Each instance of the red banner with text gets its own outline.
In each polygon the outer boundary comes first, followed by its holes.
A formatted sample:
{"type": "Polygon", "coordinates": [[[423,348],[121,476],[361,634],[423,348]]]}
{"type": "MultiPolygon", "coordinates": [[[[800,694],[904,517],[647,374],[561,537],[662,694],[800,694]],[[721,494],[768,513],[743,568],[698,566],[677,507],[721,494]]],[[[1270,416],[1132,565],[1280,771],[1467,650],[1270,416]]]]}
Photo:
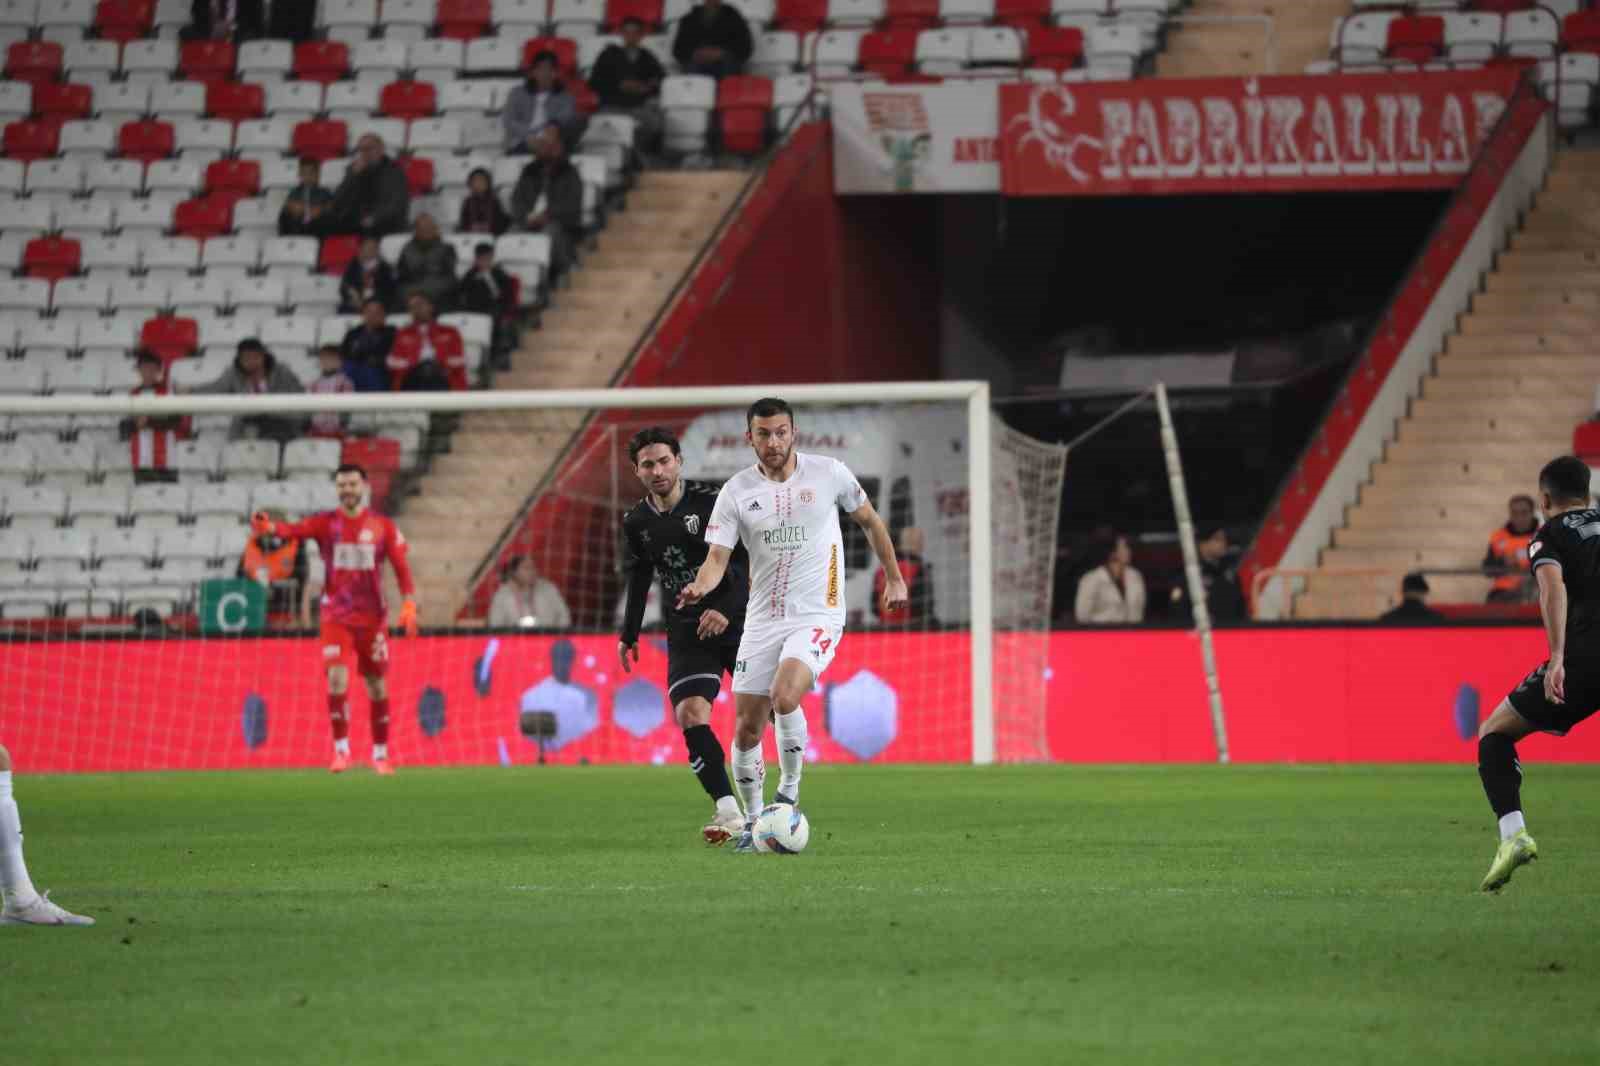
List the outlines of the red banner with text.
{"type": "Polygon", "coordinates": [[[1504,110],[1520,72],[1512,67],[1473,71],[1330,76],[1297,76],[1001,85],[999,102],[1003,192],[1012,196],[1126,195],[1450,188],[1458,183],[1504,110]]]}

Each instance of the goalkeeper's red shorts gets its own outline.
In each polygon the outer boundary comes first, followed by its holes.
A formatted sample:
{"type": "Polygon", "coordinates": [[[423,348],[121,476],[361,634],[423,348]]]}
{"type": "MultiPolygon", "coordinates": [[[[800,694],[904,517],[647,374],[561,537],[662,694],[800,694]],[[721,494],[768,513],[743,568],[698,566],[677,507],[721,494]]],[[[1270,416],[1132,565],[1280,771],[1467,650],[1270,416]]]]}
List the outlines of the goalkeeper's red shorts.
{"type": "Polygon", "coordinates": [[[321,624],[320,639],[324,664],[330,666],[345,661],[353,654],[356,658],[358,673],[363,677],[384,677],[390,662],[384,625],[361,626],[323,620],[321,624]]]}

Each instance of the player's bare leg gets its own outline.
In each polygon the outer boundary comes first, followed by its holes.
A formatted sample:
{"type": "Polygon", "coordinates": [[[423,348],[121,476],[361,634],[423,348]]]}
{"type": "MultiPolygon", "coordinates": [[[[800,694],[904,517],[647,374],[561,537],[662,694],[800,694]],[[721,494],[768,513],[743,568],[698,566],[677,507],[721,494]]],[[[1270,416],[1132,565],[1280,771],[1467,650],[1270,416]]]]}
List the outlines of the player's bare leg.
{"type": "Polygon", "coordinates": [[[1494,859],[1481,885],[1482,891],[1497,891],[1508,883],[1517,868],[1537,858],[1537,844],[1526,830],[1520,800],[1521,770],[1514,743],[1535,731],[1534,727],[1515,710],[1505,699],[1479,728],[1479,775],[1491,806],[1498,820],[1501,841],[1494,859]]]}
{"type": "Polygon", "coordinates": [[[327,668],[329,716],[334,745],[334,756],[329,768],[332,773],[342,773],[350,767],[348,700],[349,670],[343,663],[333,663],[327,668]]]}
{"type": "Polygon", "coordinates": [[[711,703],[703,697],[688,697],[675,705],[676,721],[683,733],[691,768],[715,806],[713,819],[703,827],[702,835],[707,844],[720,846],[739,834],[743,830],[744,821],[728,780],[723,747],[710,727],[711,703]]]}
{"type": "Polygon", "coordinates": [[[372,766],[379,775],[388,775],[395,772],[388,751],[389,719],[389,706],[386,679],[379,675],[368,675],[363,677],[369,699],[373,747],[372,752],[372,766]]]}
{"type": "Polygon", "coordinates": [[[23,842],[19,811],[13,796],[12,763],[7,749],[0,745],[0,897],[4,898],[0,911],[0,925],[94,925],[94,919],[69,912],[50,901],[46,895],[38,893],[31,882],[23,856],[23,842]]]}
{"type": "Polygon", "coordinates": [[[801,701],[814,685],[814,676],[805,662],[797,659],[783,659],[780,664],[771,689],[770,701],[780,762],[780,781],[774,801],[779,803],[798,804],[806,748],[809,740],[807,725],[801,701]]]}

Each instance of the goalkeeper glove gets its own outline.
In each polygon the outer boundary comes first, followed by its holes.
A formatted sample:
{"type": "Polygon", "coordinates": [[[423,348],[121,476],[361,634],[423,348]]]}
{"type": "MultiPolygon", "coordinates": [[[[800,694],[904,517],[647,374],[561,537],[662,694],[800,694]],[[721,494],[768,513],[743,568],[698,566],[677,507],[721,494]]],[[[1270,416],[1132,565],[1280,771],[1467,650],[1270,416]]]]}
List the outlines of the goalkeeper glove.
{"type": "Polygon", "coordinates": [[[417,609],[415,601],[409,597],[402,601],[399,622],[406,636],[415,638],[418,634],[417,609]]]}
{"type": "Polygon", "coordinates": [[[275,524],[266,511],[256,511],[251,515],[250,526],[253,535],[265,535],[275,533],[275,524]]]}

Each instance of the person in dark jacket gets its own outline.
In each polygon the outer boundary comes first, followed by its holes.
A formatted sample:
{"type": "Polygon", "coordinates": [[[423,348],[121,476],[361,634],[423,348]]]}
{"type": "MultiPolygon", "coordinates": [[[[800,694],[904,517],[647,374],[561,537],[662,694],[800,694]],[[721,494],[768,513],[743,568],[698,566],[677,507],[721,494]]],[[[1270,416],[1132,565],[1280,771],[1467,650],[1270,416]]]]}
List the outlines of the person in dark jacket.
{"type": "Polygon", "coordinates": [[[591,69],[589,83],[597,95],[603,112],[625,115],[635,120],[635,147],[644,151],[653,150],[662,132],[663,116],[659,106],[660,85],[667,74],[658,58],[642,45],[645,29],[641,19],[630,16],[621,25],[621,44],[610,44],[602,51],[591,69]]]}
{"type": "Polygon", "coordinates": [[[515,337],[515,321],[517,309],[517,286],[513,278],[496,263],[494,245],[486,242],[475,246],[473,265],[461,281],[456,294],[456,305],[459,311],[489,315],[493,320],[492,352],[497,366],[508,365],[503,358],[509,350],[515,337]]]}
{"type": "Polygon", "coordinates": [[[582,232],[583,186],[580,175],[567,157],[558,127],[548,126],[533,138],[536,159],[525,167],[513,191],[511,211],[514,223],[527,231],[548,234],[552,239],[552,275],[559,275],[573,264],[582,232]]]}
{"type": "Polygon", "coordinates": [[[1446,620],[1444,615],[1426,605],[1426,599],[1430,591],[1429,586],[1422,574],[1414,573],[1405,576],[1401,584],[1402,600],[1400,605],[1382,615],[1378,622],[1388,624],[1426,624],[1439,623],[1446,620]]]}
{"type": "Polygon", "coordinates": [[[192,0],[190,24],[182,29],[180,36],[186,40],[215,40],[239,43],[263,37],[265,28],[262,0],[192,0]]]}
{"type": "Polygon", "coordinates": [[[470,173],[468,179],[468,195],[462,204],[457,230],[464,233],[474,233],[498,236],[510,229],[510,219],[493,188],[492,177],[487,169],[477,168],[470,173]]]}
{"type": "Polygon", "coordinates": [[[308,157],[299,161],[299,183],[288,195],[278,217],[278,232],[280,236],[314,235],[315,231],[313,225],[317,218],[326,211],[334,195],[320,184],[321,163],[316,159],[308,157]]]}
{"type": "Polygon", "coordinates": [[[376,134],[368,133],[361,136],[347,174],[336,191],[330,209],[317,219],[316,231],[319,236],[350,234],[381,236],[405,231],[408,227],[410,192],[405,172],[395,161],[386,155],[384,143],[376,134]]]}
{"type": "MultiPolygon", "coordinates": [[[[1196,544],[1202,583],[1206,589],[1208,612],[1213,622],[1247,621],[1249,616],[1236,571],[1229,561],[1230,547],[1226,529],[1217,527],[1207,531],[1205,537],[1196,544]]],[[[1172,592],[1172,602],[1177,609],[1192,620],[1192,609],[1188,600],[1186,587],[1180,583],[1172,592]]]]}
{"type": "Polygon", "coordinates": [[[422,214],[417,219],[412,240],[405,245],[400,253],[397,272],[402,297],[408,300],[417,292],[426,293],[435,308],[447,308],[457,286],[458,277],[455,247],[441,237],[437,221],[430,214],[422,214]]]}
{"type": "Polygon", "coordinates": [[[737,9],[718,0],[702,0],[700,6],[679,21],[672,52],[685,73],[705,75],[720,78],[742,72],[753,51],[753,39],[747,22],[737,9]]]}
{"type": "Polygon", "coordinates": [[[374,237],[364,237],[361,242],[357,256],[350,261],[341,279],[339,313],[344,314],[358,314],[369,300],[376,300],[389,310],[397,307],[398,285],[394,269],[380,258],[380,241],[374,237]]]}
{"type": "Polygon", "coordinates": [[[387,362],[395,341],[396,329],[386,323],[386,306],[380,300],[370,299],[361,308],[361,323],[346,333],[341,345],[345,373],[349,376],[357,392],[388,391],[390,386],[387,362]]]}

